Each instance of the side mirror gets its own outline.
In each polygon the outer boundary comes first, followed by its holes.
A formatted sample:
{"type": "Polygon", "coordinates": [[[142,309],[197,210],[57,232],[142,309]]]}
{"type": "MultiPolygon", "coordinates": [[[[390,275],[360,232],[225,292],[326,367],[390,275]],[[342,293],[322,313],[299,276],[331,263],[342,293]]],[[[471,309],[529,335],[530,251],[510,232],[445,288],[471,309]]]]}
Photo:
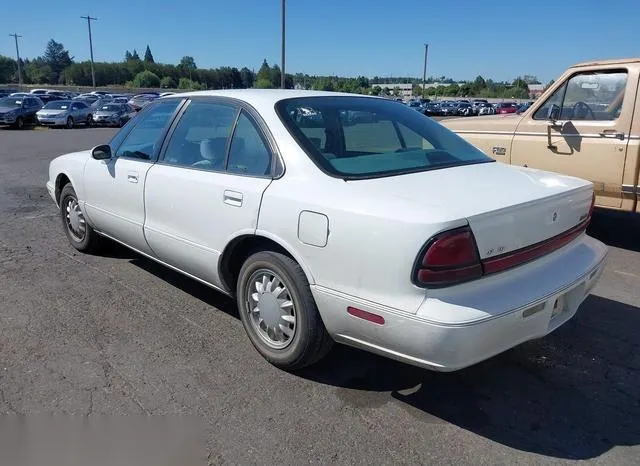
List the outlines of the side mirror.
{"type": "Polygon", "coordinates": [[[553,122],[559,119],[560,117],[560,108],[557,104],[552,104],[549,108],[547,118],[549,121],[553,121],[553,122]]]}
{"type": "Polygon", "coordinates": [[[112,157],[111,150],[110,146],[108,144],[105,144],[94,147],[92,150],[92,157],[97,160],[106,160],[111,158],[112,157]]]}

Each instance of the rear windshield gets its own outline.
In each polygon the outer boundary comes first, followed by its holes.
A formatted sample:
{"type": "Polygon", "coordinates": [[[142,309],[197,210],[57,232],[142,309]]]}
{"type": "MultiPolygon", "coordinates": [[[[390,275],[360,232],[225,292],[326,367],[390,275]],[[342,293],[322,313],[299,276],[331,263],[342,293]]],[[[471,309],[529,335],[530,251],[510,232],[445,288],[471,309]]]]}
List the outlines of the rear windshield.
{"type": "Polygon", "coordinates": [[[479,150],[436,122],[403,104],[385,99],[360,97],[318,96],[282,100],[275,105],[281,119],[290,132],[315,163],[324,171],[330,175],[347,179],[372,178],[494,161],[479,150]]]}
{"type": "Polygon", "coordinates": [[[100,110],[104,111],[115,112],[120,111],[121,107],[120,105],[105,105],[101,107],[100,110]]]}

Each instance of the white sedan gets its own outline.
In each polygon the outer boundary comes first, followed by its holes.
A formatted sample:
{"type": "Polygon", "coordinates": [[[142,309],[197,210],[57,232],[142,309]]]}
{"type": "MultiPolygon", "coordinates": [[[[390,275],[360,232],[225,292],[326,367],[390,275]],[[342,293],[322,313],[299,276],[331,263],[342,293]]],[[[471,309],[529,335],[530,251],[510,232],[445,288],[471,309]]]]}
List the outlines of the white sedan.
{"type": "Polygon", "coordinates": [[[326,92],[268,90],[202,91],[164,97],[150,104],[105,145],[58,157],[50,163],[47,189],[59,207],[64,230],[72,246],[84,252],[97,251],[107,237],[236,299],[244,329],[258,352],[277,367],[292,370],[318,361],[336,341],[433,370],[451,371],[469,366],[531,339],[544,336],[571,319],[602,273],[608,248],[585,233],[593,207],[592,183],[576,178],[496,162],[436,122],[402,104],[388,99],[326,92]]]}

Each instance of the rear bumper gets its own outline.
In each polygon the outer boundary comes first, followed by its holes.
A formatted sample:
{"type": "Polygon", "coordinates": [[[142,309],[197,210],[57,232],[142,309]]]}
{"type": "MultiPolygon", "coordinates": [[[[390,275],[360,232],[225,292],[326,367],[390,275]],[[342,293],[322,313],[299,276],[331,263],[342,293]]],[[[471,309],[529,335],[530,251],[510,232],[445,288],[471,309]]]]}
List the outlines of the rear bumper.
{"type": "Polygon", "coordinates": [[[448,295],[430,297],[430,291],[415,315],[379,305],[315,285],[313,293],[328,331],[336,341],[360,348],[418,366],[440,371],[455,371],[482,361],[529,340],[549,334],[572,318],[599,278],[606,263],[607,247],[595,239],[583,235],[572,243],[544,258],[521,267],[517,274],[510,271],[498,274],[489,281],[459,286],[448,295]],[[384,317],[385,324],[380,325],[352,316],[345,311],[349,305],[384,317]],[[554,310],[556,303],[561,306],[554,310]]]}

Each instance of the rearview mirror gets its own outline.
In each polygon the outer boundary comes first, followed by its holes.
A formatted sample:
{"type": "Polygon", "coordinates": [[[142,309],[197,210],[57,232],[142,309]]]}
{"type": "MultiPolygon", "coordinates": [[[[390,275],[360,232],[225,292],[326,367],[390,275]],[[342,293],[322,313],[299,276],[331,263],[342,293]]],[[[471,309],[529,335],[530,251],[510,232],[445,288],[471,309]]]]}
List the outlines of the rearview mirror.
{"type": "Polygon", "coordinates": [[[93,148],[91,153],[93,158],[97,160],[104,160],[109,159],[112,157],[111,150],[110,146],[107,144],[102,144],[104,145],[100,145],[93,148]]]}
{"type": "Polygon", "coordinates": [[[559,119],[560,117],[560,108],[557,104],[552,104],[549,108],[547,116],[547,119],[551,121],[555,121],[559,119]]]}

